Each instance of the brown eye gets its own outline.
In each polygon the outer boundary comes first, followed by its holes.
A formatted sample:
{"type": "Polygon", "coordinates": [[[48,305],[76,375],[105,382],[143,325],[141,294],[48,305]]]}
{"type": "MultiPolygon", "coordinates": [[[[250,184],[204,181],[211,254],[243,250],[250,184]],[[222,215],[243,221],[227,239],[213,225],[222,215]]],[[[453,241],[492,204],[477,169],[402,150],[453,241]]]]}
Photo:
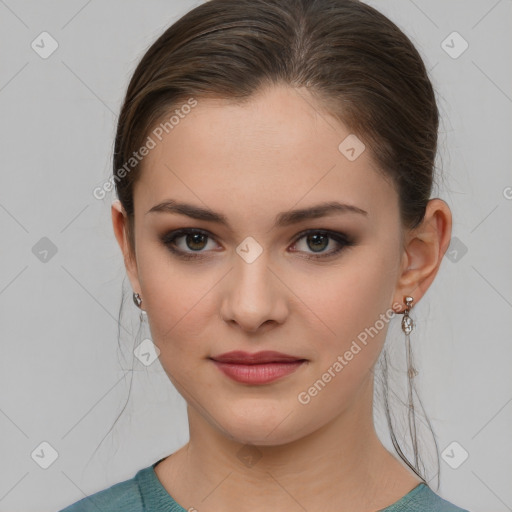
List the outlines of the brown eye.
{"type": "Polygon", "coordinates": [[[294,252],[303,252],[307,253],[312,250],[313,256],[305,256],[306,258],[317,259],[332,257],[341,251],[346,247],[354,245],[354,243],[350,237],[342,233],[319,230],[310,230],[301,234],[294,244],[294,252]],[[304,245],[306,250],[296,249],[302,239],[306,240],[305,241],[304,245]],[[328,251],[324,251],[330,244],[334,245],[334,249],[328,251]],[[331,241],[335,242],[331,244],[331,241]]]}
{"type": "MultiPolygon", "coordinates": [[[[307,254],[304,257],[312,260],[332,257],[340,252],[346,247],[354,245],[353,239],[343,233],[320,230],[310,230],[300,234],[294,243],[292,252],[298,252],[307,254]],[[331,250],[325,251],[329,246],[334,246],[331,250]],[[304,243],[301,248],[300,243],[304,238],[304,243]]],[[[192,228],[184,228],[168,233],[162,237],[162,243],[174,254],[183,259],[191,259],[205,257],[207,253],[215,248],[216,244],[213,243],[213,237],[207,232],[192,228]],[[208,248],[208,243],[212,241],[213,247],[208,248]]]]}
{"type": "Polygon", "coordinates": [[[162,243],[174,254],[185,259],[190,259],[198,257],[203,257],[203,253],[207,252],[208,243],[212,237],[208,233],[201,230],[189,228],[190,229],[181,229],[167,234],[162,237],[162,243]]]}
{"type": "Polygon", "coordinates": [[[205,245],[205,241],[207,241],[208,236],[201,233],[190,234],[184,235],[185,241],[186,246],[191,249],[195,251],[203,249],[205,245]]]}

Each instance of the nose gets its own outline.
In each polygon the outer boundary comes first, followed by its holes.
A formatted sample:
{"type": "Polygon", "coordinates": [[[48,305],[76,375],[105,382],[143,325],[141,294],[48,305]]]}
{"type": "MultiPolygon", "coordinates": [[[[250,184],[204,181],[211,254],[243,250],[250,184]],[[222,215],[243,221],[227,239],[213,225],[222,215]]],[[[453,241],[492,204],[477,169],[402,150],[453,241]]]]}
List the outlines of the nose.
{"type": "Polygon", "coordinates": [[[253,333],[271,328],[277,324],[282,324],[288,315],[287,296],[287,288],[279,278],[278,272],[270,267],[264,250],[256,260],[249,263],[242,258],[236,255],[233,268],[223,281],[223,296],[220,311],[220,315],[223,320],[248,332],[253,333]]]}

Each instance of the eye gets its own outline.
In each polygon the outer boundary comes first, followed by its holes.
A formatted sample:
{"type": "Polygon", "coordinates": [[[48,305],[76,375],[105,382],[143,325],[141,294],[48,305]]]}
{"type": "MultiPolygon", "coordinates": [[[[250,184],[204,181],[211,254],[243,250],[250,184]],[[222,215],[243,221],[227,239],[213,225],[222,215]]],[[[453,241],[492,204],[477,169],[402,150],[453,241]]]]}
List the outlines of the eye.
{"type": "MultiPolygon", "coordinates": [[[[308,248],[312,250],[311,255],[303,256],[308,259],[318,259],[331,257],[342,251],[346,247],[354,245],[353,240],[348,236],[342,233],[325,230],[310,230],[301,233],[294,243],[292,252],[307,252],[308,248]],[[296,247],[303,238],[305,241],[306,250],[297,250],[296,247]],[[333,249],[326,251],[324,250],[331,245],[336,245],[333,249]],[[329,244],[333,240],[336,244],[329,244]]],[[[204,257],[204,253],[214,248],[208,249],[208,242],[214,239],[208,232],[193,228],[184,228],[165,234],[162,238],[162,243],[174,254],[183,259],[191,259],[204,257]]]]}
{"type": "Polygon", "coordinates": [[[203,249],[207,248],[210,236],[207,232],[197,229],[187,228],[174,231],[163,236],[162,241],[168,248],[171,252],[185,259],[191,259],[202,256],[203,249]],[[180,244],[175,242],[180,239],[183,239],[180,244]]]}
{"type": "MultiPolygon", "coordinates": [[[[306,258],[313,259],[318,259],[331,257],[337,254],[346,247],[354,245],[354,243],[350,237],[342,233],[323,230],[309,230],[306,232],[301,234],[292,247],[296,247],[301,240],[304,239],[306,249],[312,249],[314,255],[305,256],[306,258]],[[328,251],[324,251],[330,245],[330,240],[334,240],[335,244],[335,248],[328,251]]],[[[298,251],[301,252],[308,252],[306,251],[298,251]]]]}

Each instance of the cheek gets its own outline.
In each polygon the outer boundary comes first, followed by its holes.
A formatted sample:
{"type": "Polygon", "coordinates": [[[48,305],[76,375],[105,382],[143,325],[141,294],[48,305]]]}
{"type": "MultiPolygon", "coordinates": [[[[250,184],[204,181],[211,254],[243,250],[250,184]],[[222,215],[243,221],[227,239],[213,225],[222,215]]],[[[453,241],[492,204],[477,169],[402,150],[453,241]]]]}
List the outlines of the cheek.
{"type": "Polygon", "coordinates": [[[343,265],[320,281],[313,296],[310,292],[309,300],[322,319],[334,332],[320,338],[313,339],[316,358],[310,372],[297,397],[298,407],[307,417],[325,421],[349,407],[369,385],[372,369],[381,351],[392,314],[390,298],[394,292],[395,273],[395,255],[392,247],[377,253],[374,246],[368,248],[343,265]]]}
{"type": "Polygon", "coordinates": [[[211,316],[211,311],[204,310],[208,304],[208,294],[212,292],[220,276],[215,275],[205,267],[199,269],[198,264],[177,262],[173,257],[164,250],[148,247],[138,254],[138,263],[141,288],[145,307],[149,312],[148,319],[153,341],[160,350],[162,365],[168,359],[177,360],[179,355],[183,356],[195,350],[196,358],[204,355],[198,352],[193,340],[199,340],[205,329],[204,325],[211,316]]]}
{"type": "Polygon", "coordinates": [[[335,362],[338,356],[346,354],[350,361],[344,371],[345,378],[358,379],[360,374],[373,365],[381,351],[392,314],[391,305],[397,276],[396,271],[398,254],[391,244],[380,243],[361,247],[328,272],[322,271],[311,275],[298,294],[312,312],[303,311],[310,319],[310,328],[315,324],[314,330],[322,335],[311,339],[319,369],[328,368],[335,362]]]}

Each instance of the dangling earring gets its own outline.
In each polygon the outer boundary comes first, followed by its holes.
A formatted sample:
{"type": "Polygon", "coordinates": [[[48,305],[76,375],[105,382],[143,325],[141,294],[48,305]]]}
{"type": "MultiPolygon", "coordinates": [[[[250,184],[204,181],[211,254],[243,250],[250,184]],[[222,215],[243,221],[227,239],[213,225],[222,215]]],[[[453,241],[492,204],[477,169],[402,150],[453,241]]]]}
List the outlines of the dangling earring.
{"type": "Polygon", "coordinates": [[[406,338],[406,352],[408,372],[408,403],[409,401],[408,416],[409,428],[412,444],[415,460],[415,467],[418,467],[418,450],[416,428],[415,413],[413,399],[413,379],[419,372],[413,367],[412,354],[410,344],[410,334],[414,327],[414,323],[409,315],[414,299],[410,296],[404,296],[404,302],[406,307],[402,321],[401,326],[406,338]]]}
{"type": "Polygon", "coordinates": [[[134,303],[137,307],[141,309],[142,298],[141,297],[139,293],[133,293],[133,299],[134,303]]]}
{"type": "Polygon", "coordinates": [[[146,314],[147,314],[146,311],[142,309],[141,305],[142,303],[142,299],[139,293],[133,293],[133,301],[136,306],[141,310],[140,315],[140,321],[143,322],[146,314]]]}
{"type": "Polygon", "coordinates": [[[406,355],[407,359],[408,375],[410,378],[414,378],[419,372],[414,368],[412,360],[412,354],[410,346],[410,334],[414,327],[414,323],[412,319],[409,315],[409,311],[411,310],[414,299],[410,296],[404,296],[404,303],[406,304],[406,308],[404,312],[403,311],[404,316],[402,320],[401,326],[404,333],[406,337],[406,355]]]}

